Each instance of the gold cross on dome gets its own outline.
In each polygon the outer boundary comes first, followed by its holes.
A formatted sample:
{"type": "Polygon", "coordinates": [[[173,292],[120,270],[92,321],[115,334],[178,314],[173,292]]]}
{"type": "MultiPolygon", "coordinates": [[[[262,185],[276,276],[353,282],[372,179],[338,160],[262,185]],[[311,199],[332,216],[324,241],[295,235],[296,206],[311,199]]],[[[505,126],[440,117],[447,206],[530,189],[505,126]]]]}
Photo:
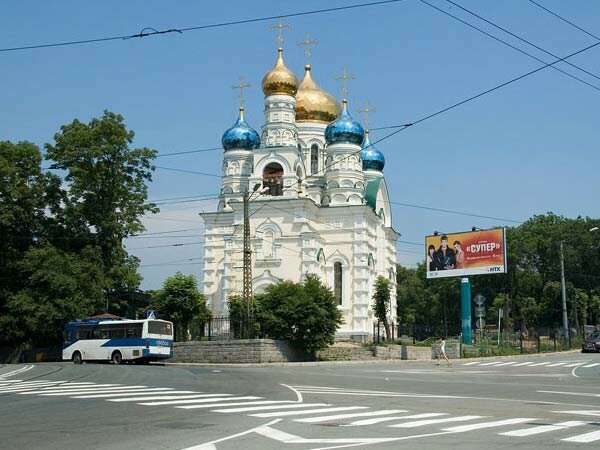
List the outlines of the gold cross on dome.
{"type": "Polygon", "coordinates": [[[244,106],[244,89],[252,86],[251,85],[251,84],[244,82],[244,77],[240,76],[239,80],[240,80],[239,84],[237,85],[232,86],[232,89],[239,89],[240,93],[239,91],[240,107],[243,108],[244,106]]]}
{"type": "Polygon", "coordinates": [[[311,46],[317,45],[318,41],[310,38],[309,32],[305,34],[305,39],[297,44],[300,46],[304,47],[304,54],[307,60],[307,62],[310,62],[310,59],[312,55],[312,50],[311,46]]]}
{"type": "Polygon", "coordinates": [[[347,85],[348,80],[353,80],[357,78],[353,75],[348,73],[347,69],[345,66],[343,69],[342,75],[339,76],[334,79],[342,81],[341,82],[341,86],[342,98],[347,100],[348,96],[348,83],[347,85]]]}
{"type": "Polygon", "coordinates": [[[369,114],[375,112],[377,112],[376,111],[375,107],[369,104],[368,99],[365,103],[365,104],[364,108],[358,110],[358,112],[363,114],[364,118],[365,128],[367,130],[369,130],[369,114]]]}
{"type": "Polygon", "coordinates": [[[273,25],[269,28],[276,30],[277,34],[276,41],[278,42],[278,46],[282,49],[284,41],[283,33],[283,29],[287,29],[291,30],[291,26],[287,24],[286,24],[280,19],[278,23],[274,25],[273,25]]]}

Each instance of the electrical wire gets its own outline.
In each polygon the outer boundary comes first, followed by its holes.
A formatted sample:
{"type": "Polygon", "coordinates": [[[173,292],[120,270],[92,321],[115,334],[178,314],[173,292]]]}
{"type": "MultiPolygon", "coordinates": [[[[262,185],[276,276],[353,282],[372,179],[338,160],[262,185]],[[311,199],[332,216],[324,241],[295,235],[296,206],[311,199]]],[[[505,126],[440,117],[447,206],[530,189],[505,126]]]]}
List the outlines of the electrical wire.
{"type": "Polygon", "coordinates": [[[587,35],[599,41],[600,41],[600,37],[579,26],[573,22],[569,20],[555,12],[549,9],[537,2],[533,0],[529,0],[530,3],[552,15],[564,22],[581,31],[587,35]]]}
{"type": "MultiPolygon", "coordinates": [[[[556,58],[560,58],[553,53],[548,51],[543,48],[524,38],[497,24],[490,20],[485,18],[478,14],[464,7],[452,0],[444,0],[448,3],[487,23],[496,28],[523,42],[524,42],[540,51],[549,55],[556,58]]],[[[593,73],[579,66],[568,61],[563,61],[568,65],[581,71],[588,75],[600,80],[600,77],[593,73]]]]}
{"type": "Polygon", "coordinates": [[[23,45],[14,47],[0,48],[0,53],[46,48],[59,47],[115,41],[177,33],[182,34],[189,31],[194,31],[212,29],[237,25],[247,24],[280,19],[335,12],[368,7],[399,3],[405,0],[384,0],[336,7],[335,7],[269,16],[222,22],[204,25],[185,27],[173,27],[163,30],[156,30],[152,28],[144,28],[138,34],[111,36],[88,39],[29,45],[23,45]]]}
{"type": "Polygon", "coordinates": [[[183,173],[198,175],[214,177],[218,178],[222,178],[222,176],[220,175],[215,174],[196,171],[189,170],[185,169],[173,168],[161,166],[153,166],[157,169],[172,171],[176,172],[183,173]]]}
{"type": "MultiPolygon", "coordinates": [[[[545,64],[547,62],[540,58],[539,58],[532,54],[527,52],[520,48],[515,46],[504,40],[497,37],[459,17],[432,4],[425,0],[420,0],[420,2],[432,8],[477,31],[521,53],[537,61],[545,64]]],[[[578,77],[555,66],[551,66],[551,68],[600,92],[600,87],[590,83],[578,77]]],[[[384,127],[378,129],[386,129],[384,127]]]]}

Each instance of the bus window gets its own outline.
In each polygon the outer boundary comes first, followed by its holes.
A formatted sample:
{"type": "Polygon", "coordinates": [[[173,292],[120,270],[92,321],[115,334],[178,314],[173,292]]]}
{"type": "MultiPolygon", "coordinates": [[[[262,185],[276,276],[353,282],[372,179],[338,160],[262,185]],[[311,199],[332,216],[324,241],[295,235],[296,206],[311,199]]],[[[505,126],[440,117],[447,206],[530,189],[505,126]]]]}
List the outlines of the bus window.
{"type": "Polygon", "coordinates": [[[141,323],[132,323],[130,324],[126,324],[126,337],[129,338],[141,338],[142,334],[142,330],[143,324],[141,323]]]}
{"type": "Polygon", "coordinates": [[[120,325],[111,325],[110,328],[110,338],[113,339],[118,339],[125,338],[125,329],[124,325],[118,324],[120,325]]]}
{"type": "Polygon", "coordinates": [[[90,327],[81,327],[77,329],[77,339],[82,340],[92,339],[92,328],[90,327]]]}
{"type": "Polygon", "coordinates": [[[148,321],[148,332],[149,334],[172,335],[172,327],[171,323],[167,322],[155,321],[148,321]]]}
{"type": "Polygon", "coordinates": [[[110,339],[108,327],[105,325],[99,325],[98,327],[94,329],[93,334],[93,338],[96,339],[110,339]]]}

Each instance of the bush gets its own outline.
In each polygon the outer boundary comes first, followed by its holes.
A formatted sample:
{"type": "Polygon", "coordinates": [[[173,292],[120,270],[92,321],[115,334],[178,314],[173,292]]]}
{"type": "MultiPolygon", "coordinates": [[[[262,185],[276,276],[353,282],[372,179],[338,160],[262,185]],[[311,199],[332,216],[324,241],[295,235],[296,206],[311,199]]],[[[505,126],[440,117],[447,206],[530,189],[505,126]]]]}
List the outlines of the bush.
{"type": "Polygon", "coordinates": [[[292,345],[303,350],[310,355],[314,355],[317,351],[334,343],[335,333],[342,321],[341,315],[332,291],[322,284],[316,276],[308,276],[304,283],[295,283],[287,281],[268,287],[264,294],[255,297],[255,317],[260,326],[261,333],[271,338],[286,340],[292,345]]]}

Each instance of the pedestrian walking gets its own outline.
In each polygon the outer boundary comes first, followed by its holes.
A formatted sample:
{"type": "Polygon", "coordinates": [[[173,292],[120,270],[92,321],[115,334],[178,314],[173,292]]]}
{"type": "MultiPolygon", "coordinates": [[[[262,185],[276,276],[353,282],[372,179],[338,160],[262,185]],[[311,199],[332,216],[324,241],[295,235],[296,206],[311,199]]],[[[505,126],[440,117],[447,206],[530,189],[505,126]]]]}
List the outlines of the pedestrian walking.
{"type": "Polygon", "coordinates": [[[439,359],[443,358],[445,359],[448,365],[448,367],[451,367],[451,363],[447,355],[446,350],[446,342],[445,338],[441,338],[439,350],[438,365],[438,367],[440,363],[439,359]]]}

